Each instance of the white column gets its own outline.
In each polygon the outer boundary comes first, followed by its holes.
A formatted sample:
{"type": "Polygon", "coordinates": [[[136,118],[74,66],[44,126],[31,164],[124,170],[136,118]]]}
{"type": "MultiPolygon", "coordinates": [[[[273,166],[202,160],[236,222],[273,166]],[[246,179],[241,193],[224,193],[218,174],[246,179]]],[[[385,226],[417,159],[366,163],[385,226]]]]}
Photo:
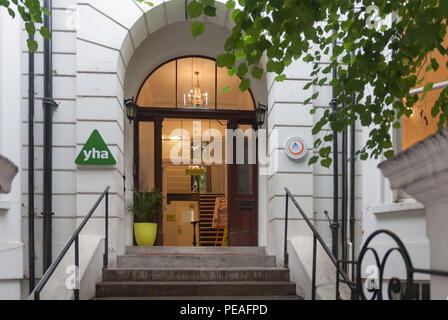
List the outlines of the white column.
{"type": "MultiPolygon", "coordinates": [[[[22,88],[21,77],[21,58],[22,44],[21,21],[19,17],[13,20],[3,8],[0,12],[0,128],[0,153],[20,167],[21,163],[21,95],[22,88]]],[[[18,174],[13,181],[11,192],[3,196],[0,202],[8,204],[9,210],[0,210],[0,299],[20,299],[21,295],[20,281],[23,277],[23,245],[21,241],[21,178],[18,174]]]]}
{"type": "MultiPolygon", "coordinates": [[[[425,209],[427,228],[427,236],[430,242],[430,265],[432,270],[448,271],[448,252],[447,248],[448,238],[448,136],[448,128],[443,131],[428,138],[399,154],[395,157],[384,162],[379,165],[383,175],[389,179],[393,189],[401,188],[424,205],[425,209]]],[[[446,299],[448,295],[448,277],[431,276],[431,299],[446,299]]]]}

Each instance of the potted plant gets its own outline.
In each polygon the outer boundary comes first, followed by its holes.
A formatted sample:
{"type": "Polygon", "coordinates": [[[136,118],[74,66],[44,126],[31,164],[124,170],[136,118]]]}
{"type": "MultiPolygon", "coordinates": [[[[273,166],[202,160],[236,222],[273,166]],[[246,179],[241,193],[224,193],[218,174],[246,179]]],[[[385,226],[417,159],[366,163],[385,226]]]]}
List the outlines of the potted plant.
{"type": "Polygon", "coordinates": [[[134,224],[134,232],[136,241],[139,246],[153,246],[157,235],[157,224],[153,223],[156,215],[161,209],[161,201],[164,196],[155,189],[150,192],[140,192],[136,190],[133,190],[133,202],[129,201],[127,207],[128,212],[133,213],[136,221],[134,224]]]}

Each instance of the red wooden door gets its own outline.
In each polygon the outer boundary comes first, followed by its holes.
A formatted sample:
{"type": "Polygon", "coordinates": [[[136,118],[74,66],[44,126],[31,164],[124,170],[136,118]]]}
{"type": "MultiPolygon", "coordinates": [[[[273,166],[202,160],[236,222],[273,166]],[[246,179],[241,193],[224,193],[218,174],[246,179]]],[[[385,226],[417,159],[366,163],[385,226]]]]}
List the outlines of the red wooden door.
{"type": "MultiPolygon", "coordinates": [[[[228,221],[229,227],[228,242],[229,246],[258,246],[258,177],[257,164],[248,164],[248,153],[251,152],[251,145],[245,137],[244,142],[244,164],[236,164],[237,152],[237,145],[238,141],[234,137],[233,142],[233,164],[228,164],[228,192],[229,196],[228,213],[228,221]]],[[[239,128],[244,131],[252,127],[251,125],[245,125],[235,122],[229,121],[229,128],[234,130],[239,128]]],[[[256,140],[255,138],[255,160],[257,159],[256,140]]]]}

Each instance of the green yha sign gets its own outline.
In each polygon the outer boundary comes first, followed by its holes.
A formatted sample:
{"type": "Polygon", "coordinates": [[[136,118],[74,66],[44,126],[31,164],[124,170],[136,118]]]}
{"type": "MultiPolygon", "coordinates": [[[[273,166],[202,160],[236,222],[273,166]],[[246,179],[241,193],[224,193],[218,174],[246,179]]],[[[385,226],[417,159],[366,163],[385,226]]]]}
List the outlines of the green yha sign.
{"type": "Polygon", "coordinates": [[[116,161],[103,139],[96,128],[92,133],[79,154],[75,161],[76,165],[115,165],[116,161]]]}

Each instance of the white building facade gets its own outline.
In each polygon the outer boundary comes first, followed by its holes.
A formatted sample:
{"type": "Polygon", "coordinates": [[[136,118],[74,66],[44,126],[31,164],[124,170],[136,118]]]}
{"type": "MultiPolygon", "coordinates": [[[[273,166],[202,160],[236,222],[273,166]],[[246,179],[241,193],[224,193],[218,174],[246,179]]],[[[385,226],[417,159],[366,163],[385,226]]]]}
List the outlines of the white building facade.
{"type": "MultiPolygon", "coordinates": [[[[140,88],[150,74],[165,63],[181,57],[203,57],[214,59],[221,51],[232,26],[231,17],[224,4],[218,1],[217,18],[205,18],[206,32],[193,40],[184,0],[154,1],[154,7],[131,0],[53,0],[53,64],[54,98],[58,104],[53,117],[53,259],[57,255],[105,188],[110,185],[110,248],[112,255],[123,253],[125,246],[133,245],[133,217],[126,212],[126,203],[132,199],[135,170],[135,122],[130,123],[126,117],[125,99],[138,96],[140,88]],[[110,167],[86,168],[76,165],[75,160],[94,129],[101,134],[117,163],[110,167]]],[[[324,110],[329,107],[332,91],[328,84],[305,91],[302,87],[308,82],[312,66],[297,60],[286,70],[286,81],[276,82],[273,75],[268,74],[260,81],[252,80],[251,91],[255,105],[259,102],[268,106],[264,128],[267,132],[267,157],[274,168],[268,175],[259,173],[256,200],[256,245],[266,247],[268,253],[276,256],[279,264],[283,263],[285,220],[285,187],[289,189],[331,248],[331,230],[325,211],[333,215],[333,168],[326,169],[318,165],[308,166],[308,161],[315,151],[312,128],[324,110]],[[308,147],[307,156],[299,160],[292,160],[286,155],[285,146],[288,138],[301,137],[308,147]],[[309,111],[313,106],[303,103],[313,92],[320,91],[319,98],[314,102],[319,111],[313,116],[309,111]]],[[[15,162],[21,170],[14,183],[13,191],[0,199],[0,298],[19,299],[28,297],[28,161],[28,73],[28,50],[26,46],[27,35],[18,19],[11,20],[4,12],[0,12],[0,152],[15,162]]],[[[381,161],[369,161],[355,164],[355,243],[351,244],[359,252],[363,238],[378,229],[390,229],[403,239],[416,266],[430,268],[429,242],[426,236],[426,225],[423,205],[413,200],[398,201],[377,166],[381,161]]],[[[35,211],[36,277],[42,277],[42,210],[43,114],[41,104],[43,96],[43,46],[40,38],[36,55],[35,88],[35,211]]],[[[296,239],[311,237],[311,232],[290,201],[288,237],[291,243],[302,243],[296,239]]],[[[294,250],[299,262],[291,260],[290,269],[297,283],[304,274],[294,274],[297,263],[309,266],[311,247],[290,246],[290,256],[294,250]]],[[[83,232],[103,236],[104,208],[100,207],[83,232]]],[[[358,126],[355,133],[356,149],[360,148],[367,133],[358,126]]],[[[386,278],[401,272],[397,266],[386,278]]],[[[383,242],[385,251],[393,242],[383,242]]],[[[429,281],[428,277],[422,276],[421,281],[429,281]]]]}

